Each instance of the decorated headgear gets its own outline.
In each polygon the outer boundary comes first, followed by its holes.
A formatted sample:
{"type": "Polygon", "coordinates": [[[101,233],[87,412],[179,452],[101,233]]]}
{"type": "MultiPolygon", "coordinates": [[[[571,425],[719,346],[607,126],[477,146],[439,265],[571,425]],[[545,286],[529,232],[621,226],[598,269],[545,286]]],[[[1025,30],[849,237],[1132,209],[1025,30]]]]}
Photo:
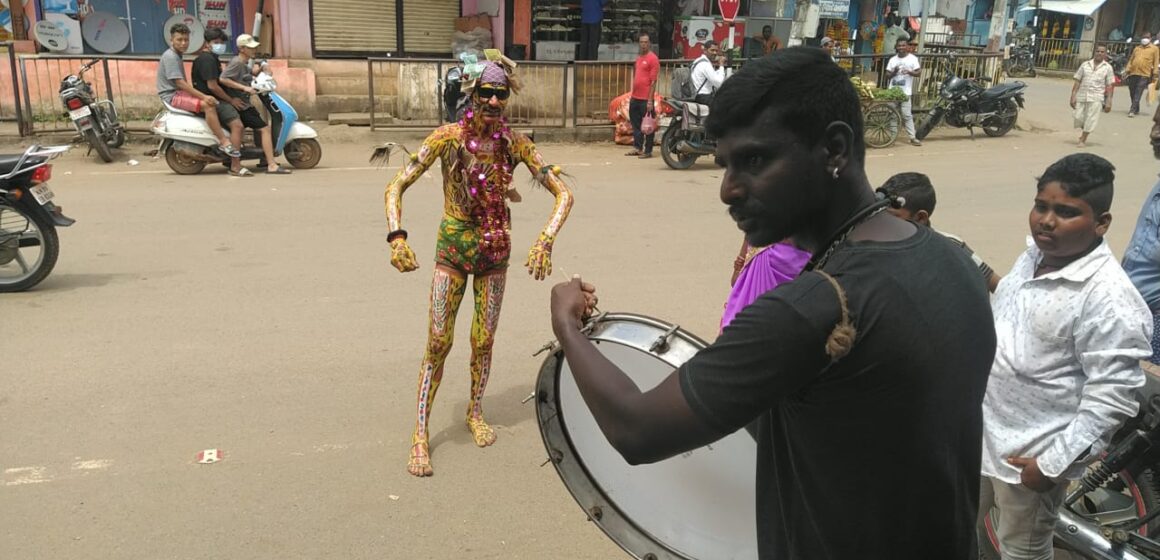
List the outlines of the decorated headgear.
{"type": "Polygon", "coordinates": [[[518,92],[519,86],[514,74],[516,63],[503,55],[497,50],[493,49],[484,50],[485,60],[480,61],[475,54],[464,53],[459,56],[464,64],[463,76],[461,78],[461,91],[468,93],[472,92],[478,83],[488,83],[504,85],[514,92],[518,92]]]}

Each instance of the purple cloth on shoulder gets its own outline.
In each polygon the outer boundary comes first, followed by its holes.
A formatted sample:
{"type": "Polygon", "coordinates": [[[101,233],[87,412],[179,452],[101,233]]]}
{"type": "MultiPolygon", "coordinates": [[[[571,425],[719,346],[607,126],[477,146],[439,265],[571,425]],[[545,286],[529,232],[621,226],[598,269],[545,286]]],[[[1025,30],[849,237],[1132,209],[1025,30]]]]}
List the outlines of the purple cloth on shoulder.
{"type": "Polygon", "coordinates": [[[731,291],[721,322],[721,330],[725,328],[739,312],[765,293],[779,285],[797,277],[808,262],[812,254],[785,243],[777,243],[762,250],[751,259],[739,275],[731,291]]]}

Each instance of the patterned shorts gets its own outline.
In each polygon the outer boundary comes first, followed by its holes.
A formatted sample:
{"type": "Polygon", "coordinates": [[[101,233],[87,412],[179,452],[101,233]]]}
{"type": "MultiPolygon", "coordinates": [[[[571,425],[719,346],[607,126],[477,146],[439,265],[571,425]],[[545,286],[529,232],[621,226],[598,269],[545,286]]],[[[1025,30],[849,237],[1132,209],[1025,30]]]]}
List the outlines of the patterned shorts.
{"type": "Polygon", "coordinates": [[[501,258],[494,261],[487,255],[482,253],[479,247],[480,235],[474,223],[462,221],[445,215],[438,229],[435,263],[449,267],[465,274],[479,275],[508,268],[510,252],[503,254],[501,258]]]}

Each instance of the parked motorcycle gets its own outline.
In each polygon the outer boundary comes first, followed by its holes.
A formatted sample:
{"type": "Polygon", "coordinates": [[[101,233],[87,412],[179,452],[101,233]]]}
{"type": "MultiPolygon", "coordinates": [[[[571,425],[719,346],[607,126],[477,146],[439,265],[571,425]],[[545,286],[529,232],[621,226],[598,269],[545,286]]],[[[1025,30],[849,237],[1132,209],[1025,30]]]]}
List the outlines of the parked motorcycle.
{"type": "MultiPolygon", "coordinates": [[[[203,117],[179,110],[165,103],[165,109],[156,116],[151,125],[152,134],[162,137],[157,153],[163,154],[169,167],[176,173],[184,175],[198,174],[210,163],[229,164],[229,157],[218,149],[219,142],[203,117]]],[[[272,76],[263,71],[254,80],[252,85],[268,114],[273,135],[275,156],[285,155],[287,161],[296,168],[307,169],[315,167],[320,161],[322,153],[317,133],[312,127],[298,121],[298,115],[292,106],[276,92],[277,85],[272,76]]],[[[242,161],[262,159],[264,153],[261,147],[255,144],[241,147],[242,161]]]]}
{"type": "Polygon", "coordinates": [[[1004,62],[1004,69],[1009,77],[1017,77],[1021,76],[1036,77],[1037,74],[1034,63],[1034,52],[1031,45],[1027,44],[1019,45],[1011,44],[1009,48],[1009,56],[1004,62]]]}
{"type": "Polygon", "coordinates": [[[125,132],[118,118],[116,108],[110,100],[102,100],[98,101],[90,83],[83,79],[84,74],[99,62],[99,58],[82,65],[77,73],[67,76],[62,80],[59,91],[59,97],[76,129],[103,161],[107,163],[113,161],[111,149],[121,147],[125,140],[125,132]]]}
{"type": "Polygon", "coordinates": [[[666,97],[663,101],[674,109],[675,114],[662,120],[662,126],[665,130],[661,138],[660,149],[663,160],[672,169],[687,169],[694,165],[698,158],[715,154],[717,141],[708,136],[703,124],[709,113],[709,107],[690,101],[684,101],[666,97]]]}
{"type": "Polygon", "coordinates": [[[973,139],[975,127],[981,127],[987,136],[1000,137],[1009,132],[1016,123],[1019,109],[1024,106],[1023,90],[1027,87],[1024,82],[1016,81],[986,88],[978,82],[990,81],[986,78],[966,79],[956,76],[952,69],[948,69],[947,75],[941,85],[939,95],[925,120],[920,123],[916,131],[917,139],[923,139],[942,121],[956,128],[968,128],[973,139]]]}
{"type": "MultiPolygon", "coordinates": [[[[1117,432],[1107,453],[1087,471],[1085,477],[1070,487],[1055,528],[1055,546],[1089,560],[1160,560],[1160,378],[1146,372],[1146,384],[1142,392],[1140,413],[1117,432]]],[[[997,542],[994,530],[999,512],[992,509],[985,521],[987,537],[980,544],[982,558],[998,559],[997,542]]]]}
{"type": "Polygon", "coordinates": [[[21,154],[0,156],[0,292],[15,292],[27,290],[44,280],[54,268],[59,255],[59,240],[56,228],[70,226],[76,221],[63,215],[60,207],[54,204],[54,194],[46,182],[51,178],[52,166],[49,161],[69,150],[70,146],[42,147],[34,145],[21,154]]]}
{"type": "Polygon", "coordinates": [[[461,81],[463,69],[461,65],[453,65],[446,73],[440,85],[442,89],[441,96],[444,104],[443,109],[443,120],[448,123],[456,122],[463,118],[468,100],[468,96],[461,91],[461,81]]]}

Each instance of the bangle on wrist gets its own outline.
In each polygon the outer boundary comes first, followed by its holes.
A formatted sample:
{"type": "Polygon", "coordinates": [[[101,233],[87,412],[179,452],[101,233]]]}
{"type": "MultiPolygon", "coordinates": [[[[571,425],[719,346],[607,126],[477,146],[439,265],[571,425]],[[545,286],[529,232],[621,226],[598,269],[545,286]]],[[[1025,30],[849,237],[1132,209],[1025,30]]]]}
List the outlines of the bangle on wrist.
{"type": "Polygon", "coordinates": [[[393,242],[394,239],[400,237],[406,242],[408,235],[407,231],[402,229],[398,229],[388,233],[386,238],[389,243],[393,242]]]}

